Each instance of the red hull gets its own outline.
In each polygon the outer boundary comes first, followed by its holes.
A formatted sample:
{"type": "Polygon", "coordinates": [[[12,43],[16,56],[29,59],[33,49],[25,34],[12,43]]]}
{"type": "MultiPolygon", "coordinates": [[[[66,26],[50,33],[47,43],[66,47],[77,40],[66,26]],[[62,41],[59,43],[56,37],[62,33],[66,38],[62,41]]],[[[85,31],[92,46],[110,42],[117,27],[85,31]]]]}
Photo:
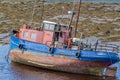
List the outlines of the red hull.
{"type": "MultiPolygon", "coordinates": [[[[102,70],[110,64],[110,63],[93,62],[88,62],[75,59],[65,58],[64,58],[60,56],[59,57],[51,56],[43,55],[33,54],[29,52],[25,52],[24,50],[24,52],[17,50],[13,50],[15,51],[11,51],[10,54],[12,61],[13,61],[29,65],[38,67],[43,68],[55,70],[60,71],[62,71],[76,73],[90,74],[93,75],[100,75],[102,74],[102,70]]],[[[113,74],[109,74],[108,76],[114,76],[114,74],[112,71],[113,74]]]]}

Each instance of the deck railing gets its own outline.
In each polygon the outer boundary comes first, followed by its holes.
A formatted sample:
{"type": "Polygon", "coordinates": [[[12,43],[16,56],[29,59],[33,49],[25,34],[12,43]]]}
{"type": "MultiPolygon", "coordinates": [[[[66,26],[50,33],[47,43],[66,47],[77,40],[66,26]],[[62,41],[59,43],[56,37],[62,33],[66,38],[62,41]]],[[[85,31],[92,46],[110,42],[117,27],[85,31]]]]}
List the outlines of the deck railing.
{"type": "Polygon", "coordinates": [[[49,43],[51,48],[52,47],[63,48],[64,44],[62,42],[54,41],[56,42],[52,41],[48,41],[44,44],[48,45],[49,43]]]}
{"type": "MultiPolygon", "coordinates": [[[[87,50],[92,50],[92,51],[103,51],[104,52],[120,53],[120,46],[114,44],[108,44],[108,43],[98,43],[94,45],[88,45],[88,48],[91,48],[87,50]]],[[[57,48],[63,48],[65,46],[62,42],[57,42],[57,43],[56,42],[53,43],[53,41],[48,41],[46,42],[46,46],[48,43],[51,43],[50,48],[51,46],[57,47],[57,48]]],[[[84,50],[84,48],[87,48],[85,45],[87,45],[85,44],[83,50],[84,50]]],[[[66,45],[66,46],[68,46],[66,45]]],[[[79,45],[78,46],[79,47],[79,45]]],[[[66,48],[67,48],[67,47],[66,48]]]]}
{"type": "Polygon", "coordinates": [[[102,51],[115,53],[120,53],[120,46],[113,44],[109,44],[103,43],[105,44],[101,43],[99,44],[97,44],[92,46],[93,50],[98,51],[102,51]]]}

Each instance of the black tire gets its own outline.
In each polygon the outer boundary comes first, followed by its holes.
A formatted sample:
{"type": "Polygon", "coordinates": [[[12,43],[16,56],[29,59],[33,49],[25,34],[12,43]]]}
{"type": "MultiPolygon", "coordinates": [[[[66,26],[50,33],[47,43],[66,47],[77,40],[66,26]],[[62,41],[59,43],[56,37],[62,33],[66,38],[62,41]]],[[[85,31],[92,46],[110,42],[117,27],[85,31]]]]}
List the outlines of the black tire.
{"type": "Polygon", "coordinates": [[[13,34],[14,34],[19,32],[16,30],[12,30],[13,34]]]}
{"type": "Polygon", "coordinates": [[[49,51],[50,54],[53,54],[53,48],[50,48],[49,51]]]}
{"type": "Polygon", "coordinates": [[[19,49],[22,49],[23,47],[23,45],[21,44],[19,44],[19,49]]]}

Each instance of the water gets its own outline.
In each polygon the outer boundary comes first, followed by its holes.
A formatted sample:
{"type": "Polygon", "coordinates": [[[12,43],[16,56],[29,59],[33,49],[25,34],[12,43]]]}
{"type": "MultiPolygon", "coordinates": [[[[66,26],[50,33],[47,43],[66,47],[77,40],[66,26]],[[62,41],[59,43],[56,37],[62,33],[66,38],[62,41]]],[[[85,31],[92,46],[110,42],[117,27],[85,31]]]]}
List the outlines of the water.
{"type": "MultiPolygon", "coordinates": [[[[81,0],[84,2],[120,2],[120,0],[81,0]]],[[[78,1],[80,0],[76,0],[78,1]]]]}
{"type": "MultiPolygon", "coordinates": [[[[8,53],[9,49],[9,45],[1,45],[0,43],[0,80],[103,80],[101,79],[103,78],[94,76],[86,75],[75,74],[60,72],[53,71],[37,68],[21,64],[11,62],[9,58],[9,62],[8,63],[5,57],[8,53]]],[[[115,78],[109,77],[107,77],[106,80],[115,80],[115,78]]]]}

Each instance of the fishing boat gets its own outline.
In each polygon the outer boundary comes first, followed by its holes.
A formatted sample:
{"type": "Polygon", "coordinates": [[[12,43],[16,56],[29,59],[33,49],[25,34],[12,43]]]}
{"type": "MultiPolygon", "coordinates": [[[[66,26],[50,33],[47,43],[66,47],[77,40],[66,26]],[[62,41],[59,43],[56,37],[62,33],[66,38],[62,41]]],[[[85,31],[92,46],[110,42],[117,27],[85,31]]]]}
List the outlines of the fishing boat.
{"type": "MultiPolygon", "coordinates": [[[[83,42],[82,42],[80,38],[72,37],[73,26],[72,28],[71,25],[62,24],[55,22],[47,21],[43,21],[42,25],[38,28],[37,29],[33,29],[28,25],[25,24],[24,26],[17,31],[18,30],[12,30],[10,34],[10,48],[11,46],[10,52],[10,56],[12,61],[37,67],[47,69],[53,70],[60,71],[75,73],[80,73],[84,74],[97,75],[101,76],[105,69],[109,68],[109,66],[119,61],[120,61],[119,54],[118,56],[119,50],[118,46],[109,44],[99,44],[97,40],[96,44],[93,46],[92,46],[83,42]]],[[[108,75],[107,73],[105,74],[109,76],[110,72],[108,75]]]]}

